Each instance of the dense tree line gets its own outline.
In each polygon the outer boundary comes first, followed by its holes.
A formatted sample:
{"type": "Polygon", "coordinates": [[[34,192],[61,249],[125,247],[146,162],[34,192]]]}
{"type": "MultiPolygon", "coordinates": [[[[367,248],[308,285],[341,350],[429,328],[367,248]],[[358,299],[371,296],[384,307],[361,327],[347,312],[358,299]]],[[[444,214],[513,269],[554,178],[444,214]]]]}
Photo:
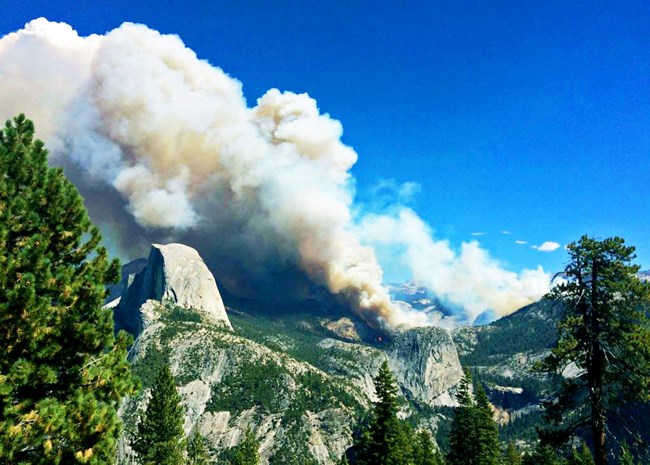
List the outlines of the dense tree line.
{"type": "MultiPolygon", "coordinates": [[[[460,383],[457,396],[458,406],[454,408],[452,424],[449,436],[449,450],[444,456],[431,440],[430,434],[423,430],[415,434],[406,421],[398,419],[397,385],[385,361],[375,379],[375,387],[378,400],[374,404],[369,418],[363,424],[351,449],[341,459],[339,465],[351,463],[361,465],[384,465],[393,464],[418,465],[594,465],[595,461],[591,451],[584,442],[578,447],[555,447],[542,440],[533,447],[522,451],[512,443],[505,445],[499,442],[499,433],[488,398],[481,384],[473,382],[468,371],[460,383]]],[[[621,449],[616,456],[616,463],[628,465],[637,464],[632,453],[623,443],[621,449]]]]}
{"type": "Polygon", "coordinates": [[[473,399],[470,391],[471,381],[468,371],[460,383],[457,398],[459,405],[455,410],[449,439],[450,449],[447,459],[448,465],[490,465],[500,463],[500,449],[497,426],[493,418],[493,413],[488,398],[481,384],[477,383],[474,387],[474,394],[473,399]]]}
{"type": "MultiPolygon", "coordinates": [[[[160,369],[154,381],[150,399],[144,416],[139,423],[137,429],[137,435],[133,444],[133,448],[137,453],[142,465],[177,465],[182,461],[186,446],[183,425],[183,410],[180,404],[180,398],[169,366],[165,364],[160,369]]],[[[198,443],[193,443],[195,451],[197,449],[198,443]]]]}

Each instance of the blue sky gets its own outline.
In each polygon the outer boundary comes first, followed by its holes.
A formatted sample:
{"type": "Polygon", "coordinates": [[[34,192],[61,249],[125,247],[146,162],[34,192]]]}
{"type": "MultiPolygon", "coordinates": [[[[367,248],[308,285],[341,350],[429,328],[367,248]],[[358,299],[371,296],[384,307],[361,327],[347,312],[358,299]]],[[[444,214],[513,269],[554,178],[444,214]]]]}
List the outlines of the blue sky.
{"type": "Polygon", "coordinates": [[[650,167],[650,3],[644,2],[507,2],[286,1],[132,2],[9,2],[1,0],[0,34],[14,31],[38,16],[71,24],[80,34],[103,33],[127,21],[143,23],[164,33],[177,33],[197,54],[241,81],[250,105],[270,87],[308,93],[318,101],[320,109],[344,123],[344,141],[357,151],[360,159],[354,169],[359,201],[370,201],[375,185],[390,178],[399,184],[415,181],[420,187],[411,200],[414,208],[436,231],[436,235],[455,244],[475,239],[513,270],[540,265],[551,271],[559,270],[567,259],[562,249],[546,254],[530,247],[551,240],[563,245],[586,234],[602,237],[620,235],[637,248],[640,264],[650,269],[648,186],[650,167]]]}

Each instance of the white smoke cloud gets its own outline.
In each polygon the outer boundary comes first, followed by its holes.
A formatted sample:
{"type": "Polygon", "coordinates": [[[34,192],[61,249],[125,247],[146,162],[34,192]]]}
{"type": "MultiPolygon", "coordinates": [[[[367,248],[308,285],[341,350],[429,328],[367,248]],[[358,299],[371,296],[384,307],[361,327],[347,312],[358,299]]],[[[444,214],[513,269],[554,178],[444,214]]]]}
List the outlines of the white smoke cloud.
{"type": "MultiPolygon", "coordinates": [[[[85,196],[90,212],[114,244],[125,250],[141,247],[142,241],[180,240],[196,246],[222,282],[239,295],[267,293],[300,296],[326,290],[374,326],[420,325],[433,323],[393,305],[382,283],[382,270],[371,247],[361,243],[372,235],[358,233],[352,214],[353,196],[350,170],[358,155],[341,142],[342,125],[321,112],[309,95],[270,90],[248,109],[239,82],[195,55],[176,35],[162,35],[144,26],[127,23],[103,36],[80,37],[70,26],[40,18],[0,40],[0,117],[8,118],[22,111],[35,122],[38,132],[52,152],[52,161],[63,166],[85,196]]],[[[476,243],[465,244],[457,257],[445,242],[433,241],[424,223],[410,210],[397,217],[370,216],[361,223],[377,232],[382,224],[391,230],[390,241],[404,245],[415,279],[446,299],[466,308],[469,316],[490,308],[503,314],[543,294],[541,269],[516,275],[502,270],[476,243]],[[397,226],[406,226],[402,239],[397,226]]],[[[403,194],[409,196],[418,186],[412,185],[403,194]]]]}
{"type": "Polygon", "coordinates": [[[506,270],[474,241],[462,244],[459,252],[455,252],[447,241],[434,239],[432,231],[416,213],[407,208],[402,208],[392,215],[377,215],[365,217],[359,228],[359,234],[363,235],[364,239],[378,247],[398,247],[403,259],[409,266],[412,272],[414,282],[429,289],[443,302],[462,308],[461,320],[471,323],[481,314],[492,309],[500,317],[537,300],[549,290],[550,276],[540,268],[533,270],[525,270],[518,274],[506,270]]]}

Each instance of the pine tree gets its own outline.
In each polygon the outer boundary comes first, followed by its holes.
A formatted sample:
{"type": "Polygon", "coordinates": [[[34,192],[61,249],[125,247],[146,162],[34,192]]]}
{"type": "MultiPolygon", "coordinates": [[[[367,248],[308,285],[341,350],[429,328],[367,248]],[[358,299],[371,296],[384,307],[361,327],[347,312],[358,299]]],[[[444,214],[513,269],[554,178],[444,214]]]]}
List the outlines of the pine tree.
{"type": "Polygon", "coordinates": [[[448,463],[452,465],[496,465],[500,463],[501,459],[497,428],[489,401],[481,385],[477,384],[475,390],[477,400],[473,400],[470,391],[471,377],[468,371],[461,381],[457,398],[459,405],[454,411],[454,416],[449,437],[450,449],[448,456],[448,463]]]}
{"type": "Polygon", "coordinates": [[[232,449],[230,452],[229,465],[259,465],[260,461],[259,449],[260,445],[254,434],[251,430],[247,430],[244,437],[243,441],[232,449]]]}
{"type": "Polygon", "coordinates": [[[460,380],[457,396],[456,396],[459,406],[454,409],[454,414],[451,429],[449,435],[449,452],[447,456],[447,461],[449,465],[475,465],[474,459],[478,454],[478,446],[475,435],[474,426],[474,406],[470,391],[471,379],[469,372],[466,372],[464,377],[460,380]]]}
{"type": "Polygon", "coordinates": [[[476,461],[477,465],[496,465],[500,464],[500,456],[499,433],[497,425],[493,418],[493,412],[487,396],[481,384],[479,382],[475,389],[475,423],[476,433],[479,449],[476,461]]]}
{"type": "Polygon", "coordinates": [[[197,429],[195,429],[188,443],[187,450],[188,461],[188,465],[208,465],[210,460],[208,454],[204,439],[203,438],[197,429]]]}
{"type": "Polygon", "coordinates": [[[396,381],[388,366],[388,362],[384,361],[374,381],[375,389],[378,400],[374,403],[368,426],[364,430],[355,442],[355,456],[359,465],[400,465],[409,463],[412,453],[410,443],[412,432],[411,427],[397,418],[398,407],[397,398],[398,389],[396,381]]]}
{"type": "Polygon", "coordinates": [[[563,461],[558,456],[557,452],[551,446],[538,443],[534,450],[532,452],[525,455],[522,461],[523,465],[563,465],[563,461]]]}
{"type": "Polygon", "coordinates": [[[373,445],[375,454],[388,460],[391,455],[393,449],[397,442],[399,434],[399,421],[397,417],[398,407],[397,398],[398,388],[394,377],[390,371],[387,362],[384,361],[374,381],[375,390],[378,400],[374,405],[374,421],[371,427],[371,434],[373,438],[373,445]]]}
{"type": "Polygon", "coordinates": [[[434,445],[430,435],[426,431],[422,430],[415,436],[413,451],[413,465],[443,465],[442,457],[440,453],[434,445]]]}
{"type": "Polygon", "coordinates": [[[570,456],[567,462],[567,465],[594,465],[593,457],[587,445],[583,442],[579,451],[577,448],[573,448],[570,456]]]}
{"type": "Polygon", "coordinates": [[[0,130],[0,339],[2,343],[0,354],[0,463],[65,464],[79,463],[104,464],[113,462],[120,429],[117,407],[120,398],[133,393],[136,387],[126,360],[126,350],[130,342],[124,333],[114,337],[111,310],[101,309],[106,295],[105,284],[117,281],[120,267],[116,260],[109,261],[98,231],[91,223],[78,192],[64,176],[62,170],[48,167],[46,150],[42,142],[34,139],[34,125],[21,114],[0,130]]]}
{"type": "Polygon", "coordinates": [[[143,465],[181,465],[185,449],[185,438],[183,428],[183,410],[180,404],[180,396],[177,391],[174,379],[169,367],[166,363],[159,370],[154,381],[149,402],[144,415],[137,428],[137,435],[133,443],[133,448],[140,458],[143,465]]]}
{"type": "Polygon", "coordinates": [[[650,401],[650,321],[646,315],[650,304],[650,283],[644,283],[636,276],[640,266],[630,264],[634,258],[634,247],[625,246],[623,239],[617,237],[598,240],[585,236],[567,247],[571,259],[563,274],[565,281],[556,287],[547,297],[561,304],[564,310],[559,326],[559,339],[550,356],[545,359],[541,369],[559,375],[570,365],[574,364],[580,371],[576,378],[560,378],[562,385],[557,401],[546,404],[549,419],[561,427],[552,435],[566,438],[579,429],[589,429],[593,438],[595,464],[602,465],[607,463],[606,437],[608,416],[617,415],[617,407],[623,403],[635,400],[650,401]]]}
{"type": "Polygon", "coordinates": [[[503,460],[503,465],[522,465],[521,453],[517,450],[513,442],[510,442],[508,445],[505,456],[503,460]]]}

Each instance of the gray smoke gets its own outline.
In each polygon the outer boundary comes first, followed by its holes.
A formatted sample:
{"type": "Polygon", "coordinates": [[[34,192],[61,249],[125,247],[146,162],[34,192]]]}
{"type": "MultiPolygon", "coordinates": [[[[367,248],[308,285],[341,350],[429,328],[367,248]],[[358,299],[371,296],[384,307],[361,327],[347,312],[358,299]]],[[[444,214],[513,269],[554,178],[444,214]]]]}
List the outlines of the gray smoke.
{"type": "MultiPolygon", "coordinates": [[[[239,82],[195,55],[177,36],[163,35],[144,26],[126,23],[103,36],[80,37],[70,26],[41,18],[28,23],[24,29],[0,39],[0,117],[8,118],[22,111],[34,120],[40,135],[52,152],[52,162],[63,166],[84,195],[90,211],[114,249],[126,256],[143,253],[146,242],[177,240],[197,247],[217,276],[233,292],[245,296],[307,297],[323,290],[351,308],[373,326],[431,324],[427,317],[406,311],[392,303],[382,283],[382,271],[372,247],[365,245],[351,212],[353,193],[350,170],[358,155],[341,141],[342,125],[319,111],[315,100],[306,95],[270,89],[253,108],[247,107],[239,82]]],[[[411,263],[415,278],[443,297],[475,314],[479,308],[506,312],[540,297],[548,287],[548,276],[540,270],[521,276],[503,271],[481,249],[473,250],[474,262],[451,258],[448,244],[433,239],[422,221],[413,213],[410,223],[402,216],[376,214],[361,220],[373,233],[363,240],[406,244],[415,256],[422,246],[436,266],[426,272],[426,263],[411,263]],[[402,237],[397,230],[386,236],[381,229],[407,223],[413,229],[402,237]],[[473,285],[487,266],[502,273],[473,285]]]]}

